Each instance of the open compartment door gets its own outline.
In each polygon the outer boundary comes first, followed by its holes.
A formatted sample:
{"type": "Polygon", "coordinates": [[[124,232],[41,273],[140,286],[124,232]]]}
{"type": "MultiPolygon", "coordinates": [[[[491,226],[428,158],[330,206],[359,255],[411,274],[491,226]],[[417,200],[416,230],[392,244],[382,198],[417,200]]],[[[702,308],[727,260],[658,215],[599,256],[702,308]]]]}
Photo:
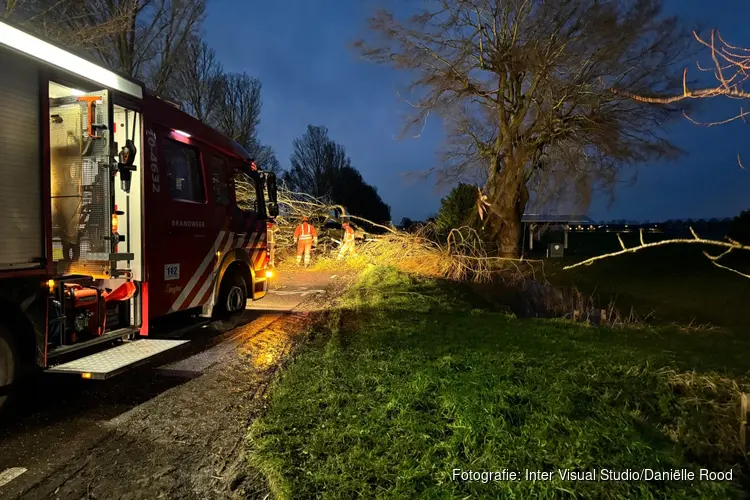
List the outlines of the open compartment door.
{"type": "Polygon", "coordinates": [[[110,271],[112,198],[111,187],[111,109],[108,90],[88,92],[55,82],[49,82],[49,104],[51,201],[53,257],[58,274],[83,274],[98,277],[107,277],[110,271]]]}

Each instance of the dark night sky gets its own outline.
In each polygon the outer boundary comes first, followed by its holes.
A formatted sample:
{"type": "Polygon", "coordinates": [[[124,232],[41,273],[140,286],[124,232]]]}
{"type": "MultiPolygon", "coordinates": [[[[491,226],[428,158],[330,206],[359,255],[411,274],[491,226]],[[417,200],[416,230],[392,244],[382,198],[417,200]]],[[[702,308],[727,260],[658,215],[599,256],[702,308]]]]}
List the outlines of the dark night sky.
{"type": "MultiPolygon", "coordinates": [[[[430,122],[418,139],[397,137],[409,106],[396,95],[409,76],[362,61],[350,48],[350,42],[363,33],[367,16],[377,6],[393,7],[399,0],[304,0],[271,2],[226,0],[211,0],[205,30],[207,42],[216,50],[227,71],[245,71],[263,83],[263,107],[260,129],[261,141],[273,146],[283,167],[287,168],[293,139],[303,133],[308,124],[328,126],[332,138],[345,146],[353,164],[392,207],[392,220],[397,223],[404,215],[418,221],[437,211],[440,194],[431,182],[405,179],[403,173],[426,169],[436,164],[442,129],[436,118],[430,122]]],[[[739,122],[719,127],[701,127],[682,120],[669,128],[668,136],[687,153],[677,161],[639,166],[636,184],[629,182],[619,185],[612,205],[602,196],[593,202],[587,213],[595,219],[661,220],[671,218],[706,218],[732,216],[750,207],[750,167],[743,171],[736,162],[737,153],[744,153],[750,165],[750,145],[746,140],[750,125],[739,122]]],[[[708,28],[718,27],[727,41],[750,46],[747,21],[750,17],[750,3],[746,0],[666,0],[669,13],[678,12],[690,28],[697,22],[708,28]]],[[[722,119],[738,112],[740,102],[717,102],[694,117],[701,119],[722,119]]]]}

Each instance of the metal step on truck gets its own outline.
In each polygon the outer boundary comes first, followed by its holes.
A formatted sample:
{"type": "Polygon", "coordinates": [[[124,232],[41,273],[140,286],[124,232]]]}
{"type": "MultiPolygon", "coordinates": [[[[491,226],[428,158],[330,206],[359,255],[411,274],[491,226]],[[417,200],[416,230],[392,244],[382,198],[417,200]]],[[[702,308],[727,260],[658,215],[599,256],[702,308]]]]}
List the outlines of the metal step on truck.
{"type": "Polygon", "coordinates": [[[260,171],[243,147],[148,91],[140,82],[124,77],[4,22],[0,22],[0,265],[0,409],[16,391],[20,378],[37,370],[78,375],[88,379],[106,379],[188,341],[153,338],[148,331],[154,320],[172,315],[193,313],[207,317],[236,314],[244,310],[248,299],[258,300],[266,294],[269,279],[266,221],[278,215],[275,174],[260,171]],[[241,175],[256,191],[240,203],[235,197],[235,182],[241,175]]]}

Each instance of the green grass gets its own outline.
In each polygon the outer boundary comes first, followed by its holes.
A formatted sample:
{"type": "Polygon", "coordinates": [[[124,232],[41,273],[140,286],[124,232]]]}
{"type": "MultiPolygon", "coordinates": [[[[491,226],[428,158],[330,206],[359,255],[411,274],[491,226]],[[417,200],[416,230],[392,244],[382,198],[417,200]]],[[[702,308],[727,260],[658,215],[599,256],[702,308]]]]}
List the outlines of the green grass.
{"type": "Polygon", "coordinates": [[[748,369],[748,344],[723,333],[606,330],[558,321],[523,321],[485,310],[463,287],[432,281],[416,281],[391,269],[370,268],[318,333],[327,332],[305,347],[271,389],[268,413],[250,427],[248,456],[252,466],[261,471],[277,498],[471,498],[739,498],[743,456],[737,449],[737,386],[748,369]],[[643,469],[706,468],[716,471],[733,469],[734,482],[624,482],[508,481],[491,483],[452,481],[451,472],[455,467],[466,471],[592,469],[643,469]]]}
{"type": "MultiPolygon", "coordinates": [[[[551,259],[545,263],[548,279],[555,285],[573,285],[586,295],[596,294],[601,305],[606,305],[613,300],[622,313],[628,313],[632,307],[641,316],[653,314],[659,322],[700,323],[709,323],[746,334],[748,319],[747,301],[750,296],[750,280],[714,266],[701,253],[701,249],[688,245],[649,249],[636,253],[602,260],[591,265],[565,271],[561,269],[563,265],[579,261],[585,258],[568,257],[563,262],[551,259]]],[[[735,266],[746,272],[750,271],[746,261],[728,260],[726,264],[735,266]]]]}

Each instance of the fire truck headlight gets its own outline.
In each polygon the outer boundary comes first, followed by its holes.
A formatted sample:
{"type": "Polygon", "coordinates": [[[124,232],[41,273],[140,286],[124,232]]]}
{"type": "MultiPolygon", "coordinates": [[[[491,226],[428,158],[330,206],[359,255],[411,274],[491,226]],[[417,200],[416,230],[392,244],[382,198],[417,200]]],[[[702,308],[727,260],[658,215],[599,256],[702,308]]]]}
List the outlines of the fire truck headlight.
{"type": "Polygon", "coordinates": [[[273,271],[269,270],[268,269],[265,273],[267,279],[273,278],[274,274],[273,271]]]}

